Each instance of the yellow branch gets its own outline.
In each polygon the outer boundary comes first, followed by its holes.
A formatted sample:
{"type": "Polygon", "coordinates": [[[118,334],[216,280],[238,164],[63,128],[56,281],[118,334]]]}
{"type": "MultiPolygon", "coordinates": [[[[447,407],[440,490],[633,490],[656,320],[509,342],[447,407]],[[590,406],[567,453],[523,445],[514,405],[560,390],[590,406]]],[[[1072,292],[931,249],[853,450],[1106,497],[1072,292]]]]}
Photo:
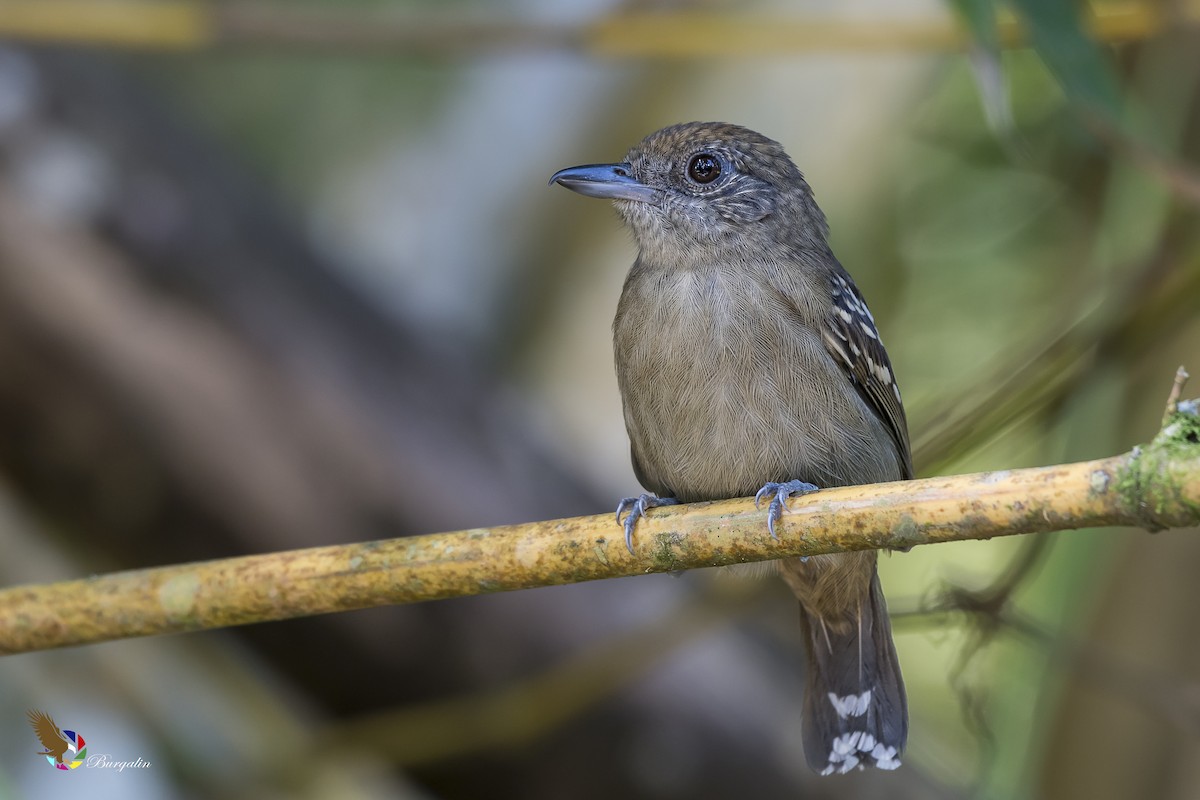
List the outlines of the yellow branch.
{"type": "MultiPolygon", "coordinates": [[[[603,21],[591,28],[587,39],[592,50],[601,55],[627,57],[692,58],[719,56],[783,56],[812,51],[952,51],[965,49],[971,42],[971,34],[952,16],[854,20],[832,16],[785,18],[685,11],[620,15],[603,21]]],[[[1097,41],[1111,42],[1141,40],[1162,30],[1165,20],[1158,9],[1134,2],[1105,5],[1088,18],[1088,30],[1097,41]]],[[[1023,27],[1011,14],[1003,13],[998,20],[1000,43],[1008,48],[1022,46],[1026,37],[1023,27]]],[[[1193,3],[1179,18],[1194,23],[1200,16],[1193,3]]]]}
{"type": "Polygon", "coordinates": [[[638,524],[635,556],[628,553],[611,514],[262,555],[120,573],[48,585],[20,586],[0,591],[0,655],[138,636],[206,629],[377,606],[793,556],[875,548],[906,548],[921,544],[1093,526],[1129,525],[1154,529],[1200,525],[1200,421],[1195,400],[1173,409],[1163,430],[1150,446],[1108,459],[1065,465],[825,490],[796,500],[779,527],[779,542],[767,535],[763,515],[748,498],[657,509],[638,524]]]}
{"type": "Polygon", "coordinates": [[[178,49],[195,49],[212,45],[216,37],[211,4],[182,0],[4,0],[0,4],[0,36],[35,41],[79,43],[83,44],[135,48],[178,49]]]}
{"type": "MultiPolygon", "coordinates": [[[[607,57],[686,58],[777,56],[828,50],[961,50],[970,43],[970,33],[949,13],[939,16],[853,19],[831,15],[776,16],[685,10],[625,12],[578,25],[548,25],[519,19],[475,17],[448,12],[414,14],[406,9],[354,10],[305,7],[283,2],[216,2],[197,0],[3,0],[0,4],[0,36],[30,40],[164,50],[196,49],[222,45],[289,47],[361,53],[442,55],[458,52],[577,48],[607,57]]],[[[1110,2],[1092,7],[1087,27],[1097,40],[1111,43],[1147,39],[1173,24],[1194,25],[1200,22],[1200,0],[1188,0],[1166,6],[1144,2],[1110,2]]],[[[1022,44],[1023,30],[1009,14],[999,19],[1001,41],[1009,47],[1022,44]]]]}

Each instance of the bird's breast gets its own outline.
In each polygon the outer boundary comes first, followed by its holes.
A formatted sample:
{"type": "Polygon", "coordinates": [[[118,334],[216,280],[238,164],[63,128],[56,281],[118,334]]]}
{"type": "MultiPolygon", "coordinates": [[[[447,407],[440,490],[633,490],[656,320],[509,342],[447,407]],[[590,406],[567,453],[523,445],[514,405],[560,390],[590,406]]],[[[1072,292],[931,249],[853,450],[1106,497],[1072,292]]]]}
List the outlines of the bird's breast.
{"type": "Polygon", "coordinates": [[[840,481],[834,453],[841,426],[863,426],[861,403],[843,377],[829,374],[836,369],[818,335],[819,325],[767,281],[729,270],[658,272],[634,269],[626,283],[614,323],[615,356],[626,421],[637,465],[649,488],[685,501],[749,495],[766,482],[798,478],[827,486],[840,481]],[[829,393],[848,392],[847,396],[829,397],[829,393]]]}

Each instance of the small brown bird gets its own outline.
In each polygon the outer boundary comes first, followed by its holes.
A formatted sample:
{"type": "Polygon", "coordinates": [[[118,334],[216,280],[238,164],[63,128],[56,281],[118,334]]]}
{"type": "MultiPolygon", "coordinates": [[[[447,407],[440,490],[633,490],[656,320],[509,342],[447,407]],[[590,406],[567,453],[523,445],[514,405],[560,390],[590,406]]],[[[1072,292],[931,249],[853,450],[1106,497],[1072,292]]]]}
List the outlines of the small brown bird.
{"type": "Polygon", "coordinates": [[[46,749],[38,754],[53,757],[58,765],[63,763],[63,757],[69,748],[69,742],[50,716],[43,711],[27,710],[27,716],[41,745],[46,749]]]}
{"type": "MultiPolygon", "coordinates": [[[[818,488],[908,479],[913,475],[905,414],[888,357],[862,295],[829,248],[827,222],[803,176],[778,143],[746,128],[723,123],[686,123],[651,133],[620,163],[572,167],[556,173],[550,181],[585,195],[610,199],[633,232],[640,252],[625,282],[614,323],[615,359],[635,473],[641,484],[657,494],[624,499],[617,509],[631,550],[635,520],[657,505],[747,496],[770,497],[767,525],[772,535],[789,496],[818,488]]],[[[872,551],[781,560],[778,573],[798,597],[809,658],[802,739],[809,765],[823,775],[867,766],[896,769],[908,735],[906,697],[872,551]]]]}

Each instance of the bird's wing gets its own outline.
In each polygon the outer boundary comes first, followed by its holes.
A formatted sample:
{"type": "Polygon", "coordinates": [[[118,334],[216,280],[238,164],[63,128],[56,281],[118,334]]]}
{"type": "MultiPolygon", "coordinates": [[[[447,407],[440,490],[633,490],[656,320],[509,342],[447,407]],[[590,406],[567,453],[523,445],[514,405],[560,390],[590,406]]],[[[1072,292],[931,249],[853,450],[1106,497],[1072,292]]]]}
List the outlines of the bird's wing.
{"type": "Polygon", "coordinates": [[[29,710],[27,715],[37,737],[41,743],[51,754],[56,756],[68,750],[68,743],[50,716],[44,712],[29,710]]]}
{"type": "Polygon", "coordinates": [[[913,478],[909,437],[904,409],[889,358],[880,338],[872,316],[861,294],[846,271],[838,266],[831,276],[832,311],[823,335],[827,349],[846,370],[849,378],[861,395],[885,423],[901,456],[905,478],[913,478]]]}

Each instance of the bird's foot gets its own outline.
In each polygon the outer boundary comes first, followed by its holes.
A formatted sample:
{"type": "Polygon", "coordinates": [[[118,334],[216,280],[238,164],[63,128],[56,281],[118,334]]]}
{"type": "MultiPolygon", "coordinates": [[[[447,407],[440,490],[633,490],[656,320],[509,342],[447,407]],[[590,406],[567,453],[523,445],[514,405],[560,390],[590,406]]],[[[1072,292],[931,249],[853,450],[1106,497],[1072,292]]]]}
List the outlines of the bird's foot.
{"type": "Polygon", "coordinates": [[[663,498],[648,494],[643,494],[638,497],[623,498],[618,505],[616,512],[617,523],[623,525],[626,545],[630,553],[634,553],[632,542],[633,532],[636,523],[649,509],[661,506],[675,505],[680,502],[673,498],[663,498]],[[623,522],[621,514],[628,513],[623,522]]]}
{"type": "Polygon", "coordinates": [[[820,491],[818,486],[799,480],[792,480],[782,483],[768,482],[755,494],[755,504],[758,508],[762,499],[767,496],[773,496],[768,508],[768,529],[772,537],[778,540],[775,527],[786,507],[786,500],[793,495],[802,495],[820,491]]]}

